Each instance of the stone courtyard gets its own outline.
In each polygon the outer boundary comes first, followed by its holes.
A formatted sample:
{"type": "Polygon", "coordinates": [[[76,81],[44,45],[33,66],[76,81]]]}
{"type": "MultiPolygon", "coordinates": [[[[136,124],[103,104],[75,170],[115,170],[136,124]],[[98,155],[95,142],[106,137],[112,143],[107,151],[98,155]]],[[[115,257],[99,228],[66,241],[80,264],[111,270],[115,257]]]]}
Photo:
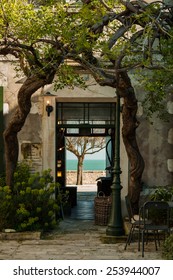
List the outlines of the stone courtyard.
{"type": "Polygon", "coordinates": [[[3,260],[138,260],[142,259],[149,260],[162,260],[161,248],[156,252],[153,241],[146,246],[144,258],[143,259],[140,252],[138,252],[137,245],[137,241],[128,246],[126,251],[124,250],[125,240],[114,244],[106,244],[102,241],[105,236],[106,226],[95,226],[93,220],[83,220],[65,219],[55,231],[44,235],[42,239],[28,240],[0,240],[0,259],[3,260]]]}
{"type": "Polygon", "coordinates": [[[106,237],[106,226],[96,225],[94,219],[94,198],[96,195],[96,185],[84,185],[82,186],[78,186],[78,203],[76,207],[72,208],[72,212],[70,216],[63,219],[59,224],[54,231],[44,233],[40,238],[36,235],[26,237],[26,239],[0,240],[0,260],[143,260],[141,259],[150,260],[162,260],[162,252],[161,246],[157,252],[155,249],[154,242],[149,242],[147,246],[145,246],[145,254],[143,259],[141,252],[138,252],[138,246],[137,242],[133,242],[124,251],[126,236],[112,240],[106,237]]]}

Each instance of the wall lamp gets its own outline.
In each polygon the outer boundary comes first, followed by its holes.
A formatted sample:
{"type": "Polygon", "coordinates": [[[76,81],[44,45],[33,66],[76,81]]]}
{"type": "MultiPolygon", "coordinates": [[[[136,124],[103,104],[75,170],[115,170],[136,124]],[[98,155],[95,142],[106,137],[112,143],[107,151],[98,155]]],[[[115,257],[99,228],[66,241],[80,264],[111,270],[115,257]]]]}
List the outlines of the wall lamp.
{"type": "Polygon", "coordinates": [[[49,104],[51,103],[48,101],[47,102],[46,109],[48,117],[50,116],[50,114],[53,110],[53,106],[49,104]]]}

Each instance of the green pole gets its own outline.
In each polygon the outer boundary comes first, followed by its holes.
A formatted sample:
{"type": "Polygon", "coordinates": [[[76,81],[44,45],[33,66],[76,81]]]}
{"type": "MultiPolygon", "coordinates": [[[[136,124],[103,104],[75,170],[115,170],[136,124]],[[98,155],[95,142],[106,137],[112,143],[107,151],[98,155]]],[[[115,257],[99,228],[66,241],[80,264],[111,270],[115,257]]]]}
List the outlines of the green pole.
{"type": "Polygon", "coordinates": [[[4,87],[0,86],[0,173],[1,175],[4,171],[4,151],[3,146],[4,148],[3,137],[3,88],[4,87]]]}
{"type": "Polygon", "coordinates": [[[106,231],[106,235],[113,236],[120,236],[124,235],[124,231],[122,215],[121,206],[121,190],[122,188],[120,180],[121,169],[120,166],[120,98],[118,93],[117,92],[116,112],[116,117],[115,126],[116,124],[115,131],[115,150],[114,167],[112,172],[113,174],[113,180],[111,188],[112,190],[112,203],[111,212],[108,224],[106,231]]]}

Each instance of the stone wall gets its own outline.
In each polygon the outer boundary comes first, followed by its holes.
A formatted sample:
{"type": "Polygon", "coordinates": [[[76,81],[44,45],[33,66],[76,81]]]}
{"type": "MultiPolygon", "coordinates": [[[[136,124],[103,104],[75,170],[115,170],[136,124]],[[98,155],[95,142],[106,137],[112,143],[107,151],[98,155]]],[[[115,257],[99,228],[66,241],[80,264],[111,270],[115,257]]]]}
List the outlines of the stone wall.
{"type": "MultiPolygon", "coordinates": [[[[104,171],[84,171],[83,174],[83,182],[84,186],[86,184],[96,184],[96,179],[100,177],[104,177],[106,176],[106,172],[104,171]]],[[[76,183],[77,174],[76,171],[70,171],[66,172],[66,184],[69,185],[75,185],[76,183]]]]}
{"type": "MultiPolygon", "coordinates": [[[[168,143],[172,149],[173,147],[173,128],[172,124],[171,124],[168,131],[167,138],[168,143]]],[[[173,153],[169,153],[169,156],[167,160],[168,171],[171,172],[173,172],[173,153]]],[[[167,103],[167,110],[171,117],[172,115],[173,117],[173,96],[171,101],[170,99],[167,103]]]]}
{"type": "MultiPolygon", "coordinates": [[[[140,124],[136,131],[137,139],[138,146],[145,163],[145,168],[142,176],[142,180],[144,184],[150,187],[157,186],[164,186],[173,184],[173,148],[172,150],[173,141],[173,93],[172,95],[173,89],[171,86],[165,100],[165,108],[168,115],[168,120],[167,122],[159,118],[157,118],[157,114],[153,114],[153,116],[149,119],[146,118],[145,112],[142,107],[143,106],[139,106],[139,109],[137,117],[140,124]]],[[[140,105],[142,105],[143,99],[145,95],[142,90],[140,85],[138,83],[135,88],[136,94],[138,100],[140,105]]]]}

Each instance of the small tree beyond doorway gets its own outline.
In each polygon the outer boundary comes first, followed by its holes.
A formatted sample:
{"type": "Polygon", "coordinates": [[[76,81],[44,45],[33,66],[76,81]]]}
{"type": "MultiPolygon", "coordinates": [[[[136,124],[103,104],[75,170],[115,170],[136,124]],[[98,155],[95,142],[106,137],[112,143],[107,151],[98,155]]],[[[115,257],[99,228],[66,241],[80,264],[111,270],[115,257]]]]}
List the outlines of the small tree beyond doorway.
{"type": "Polygon", "coordinates": [[[83,183],[83,174],[84,160],[87,155],[92,155],[97,153],[105,148],[105,137],[90,137],[84,136],[82,137],[66,137],[66,145],[65,145],[67,150],[76,156],[77,160],[77,166],[76,185],[82,185],[83,183]]]}

